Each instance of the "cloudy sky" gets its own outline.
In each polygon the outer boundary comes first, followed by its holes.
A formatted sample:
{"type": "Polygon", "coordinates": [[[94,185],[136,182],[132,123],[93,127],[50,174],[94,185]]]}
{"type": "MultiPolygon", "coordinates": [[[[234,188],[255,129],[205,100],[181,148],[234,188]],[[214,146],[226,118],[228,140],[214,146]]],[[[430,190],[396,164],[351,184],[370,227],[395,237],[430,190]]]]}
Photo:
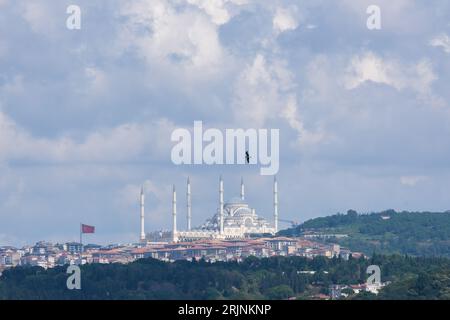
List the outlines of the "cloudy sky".
{"type": "Polygon", "coordinates": [[[39,240],[63,241],[78,239],[79,222],[95,225],[98,233],[88,237],[87,242],[105,243],[136,240],[139,232],[138,196],[140,185],[146,185],[146,230],[170,228],[171,184],[175,183],[179,191],[179,229],[185,226],[185,178],[191,176],[193,199],[193,223],[198,226],[217,209],[218,175],[224,174],[226,199],[238,195],[241,174],[246,179],[248,200],[263,217],[271,218],[272,177],[259,176],[259,166],[174,166],[170,158],[172,130],[179,127],[192,128],[194,120],[202,120],[205,126],[219,128],[280,128],[280,216],[298,221],[353,209],[364,212],[388,209],[445,211],[450,208],[450,4],[447,0],[416,1],[412,0],[314,0],[292,1],[228,0],[60,0],[0,0],[0,245],[32,243],[39,240]],[[381,7],[382,30],[368,30],[366,9],[371,3],[381,7]],[[73,3],[81,7],[81,30],[68,30],[66,8],[73,3]]]}

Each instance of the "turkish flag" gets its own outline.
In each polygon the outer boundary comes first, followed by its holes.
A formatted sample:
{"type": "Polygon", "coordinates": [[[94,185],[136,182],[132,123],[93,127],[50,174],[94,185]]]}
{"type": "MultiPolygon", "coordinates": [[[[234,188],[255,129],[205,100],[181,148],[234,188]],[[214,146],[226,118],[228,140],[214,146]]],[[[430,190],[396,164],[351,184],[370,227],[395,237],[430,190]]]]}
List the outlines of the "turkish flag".
{"type": "Polygon", "coordinates": [[[95,233],[95,228],[94,226],[90,226],[88,225],[82,224],[82,233],[95,233]]]}

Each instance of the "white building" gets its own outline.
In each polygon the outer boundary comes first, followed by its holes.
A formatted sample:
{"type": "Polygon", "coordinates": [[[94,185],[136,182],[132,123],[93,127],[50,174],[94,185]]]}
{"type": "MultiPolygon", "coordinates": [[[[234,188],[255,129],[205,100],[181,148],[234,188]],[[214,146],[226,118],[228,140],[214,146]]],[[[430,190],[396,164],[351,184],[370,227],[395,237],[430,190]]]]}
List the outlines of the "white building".
{"type": "MultiPolygon", "coordinates": [[[[187,211],[187,222],[188,230],[183,231],[177,229],[177,196],[175,186],[173,187],[172,206],[172,219],[173,217],[172,229],[170,233],[170,241],[174,242],[185,241],[192,241],[202,239],[239,239],[258,234],[276,234],[278,230],[278,191],[276,178],[274,179],[273,194],[273,223],[269,222],[265,219],[257,215],[256,210],[250,207],[245,200],[245,187],[242,179],[241,184],[240,197],[224,202],[224,186],[222,176],[219,181],[219,205],[216,213],[202,225],[196,228],[191,228],[191,187],[190,180],[187,181],[187,211]]],[[[158,233],[147,234],[146,240],[154,242],[158,237],[158,233]]],[[[159,241],[168,241],[166,231],[159,241]]],[[[141,230],[143,230],[143,220],[141,214],[141,230]]],[[[141,212],[143,211],[142,207],[143,203],[141,201],[141,212]]]]}

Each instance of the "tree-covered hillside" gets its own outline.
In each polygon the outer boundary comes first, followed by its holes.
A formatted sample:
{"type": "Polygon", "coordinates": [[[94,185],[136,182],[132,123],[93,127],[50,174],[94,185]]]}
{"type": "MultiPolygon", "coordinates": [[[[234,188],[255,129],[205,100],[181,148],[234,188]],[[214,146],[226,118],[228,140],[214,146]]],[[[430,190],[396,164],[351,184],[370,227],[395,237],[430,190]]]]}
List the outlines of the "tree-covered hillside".
{"type": "Polygon", "coordinates": [[[281,235],[300,235],[309,233],[332,234],[344,234],[349,236],[341,239],[333,238],[328,241],[337,242],[355,251],[361,251],[369,255],[375,252],[390,254],[395,253],[423,256],[445,256],[450,257],[450,213],[416,212],[396,212],[392,210],[379,213],[363,214],[350,210],[345,214],[341,214],[309,220],[296,228],[280,231],[281,235]]]}
{"type": "MultiPolygon", "coordinates": [[[[143,259],[127,265],[115,264],[106,265],[100,264],[83,265],[81,269],[82,289],[71,291],[66,288],[66,267],[45,270],[38,267],[18,267],[6,270],[0,280],[0,299],[229,299],[283,299],[295,297],[299,299],[310,299],[319,294],[328,294],[330,284],[359,284],[367,281],[366,269],[370,264],[380,265],[382,281],[393,282],[379,298],[413,299],[450,299],[448,280],[450,276],[450,260],[442,258],[416,258],[404,256],[382,256],[376,255],[369,259],[357,259],[351,258],[347,261],[339,258],[330,259],[323,257],[308,259],[301,257],[276,257],[261,259],[250,257],[240,263],[232,262],[208,263],[204,261],[194,262],[182,261],[167,263],[151,259],[143,259]]],[[[376,298],[364,295],[354,298],[376,298]]]]}

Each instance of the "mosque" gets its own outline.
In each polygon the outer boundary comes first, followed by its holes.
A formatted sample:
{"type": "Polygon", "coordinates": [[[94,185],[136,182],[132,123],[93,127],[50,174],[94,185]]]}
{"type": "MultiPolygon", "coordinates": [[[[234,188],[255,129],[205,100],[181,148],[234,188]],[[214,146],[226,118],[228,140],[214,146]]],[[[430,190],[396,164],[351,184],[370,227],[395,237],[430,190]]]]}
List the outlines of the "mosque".
{"type": "Polygon", "coordinates": [[[275,235],[278,230],[278,188],[276,176],[274,179],[273,186],[273,224],[262,217],[258,216],[255,209],[250,207],[245,200],[245,188],[243,179],[241,179],[240,197],[233,198],[224,203],[224,185],[222,177],[219,178],[219,205],[216,213],[203,224],[195,228],[191,228],[192,209],[191,202],[191,186],[190,179],[187,180],[186,205],[186,209],[187,229],[183,231],[177,229],[177,193],[174,185],[172,195],[172,231],[163,231],[146,234],[144,230],[144,192],[143,188],[141,189],[140,200],[140,213],[141,223],[140,242],[177,242],[192,241],[204,239],[219,239],[223,240],[242,239],[254,235],[270,234],[275,235]]]}

